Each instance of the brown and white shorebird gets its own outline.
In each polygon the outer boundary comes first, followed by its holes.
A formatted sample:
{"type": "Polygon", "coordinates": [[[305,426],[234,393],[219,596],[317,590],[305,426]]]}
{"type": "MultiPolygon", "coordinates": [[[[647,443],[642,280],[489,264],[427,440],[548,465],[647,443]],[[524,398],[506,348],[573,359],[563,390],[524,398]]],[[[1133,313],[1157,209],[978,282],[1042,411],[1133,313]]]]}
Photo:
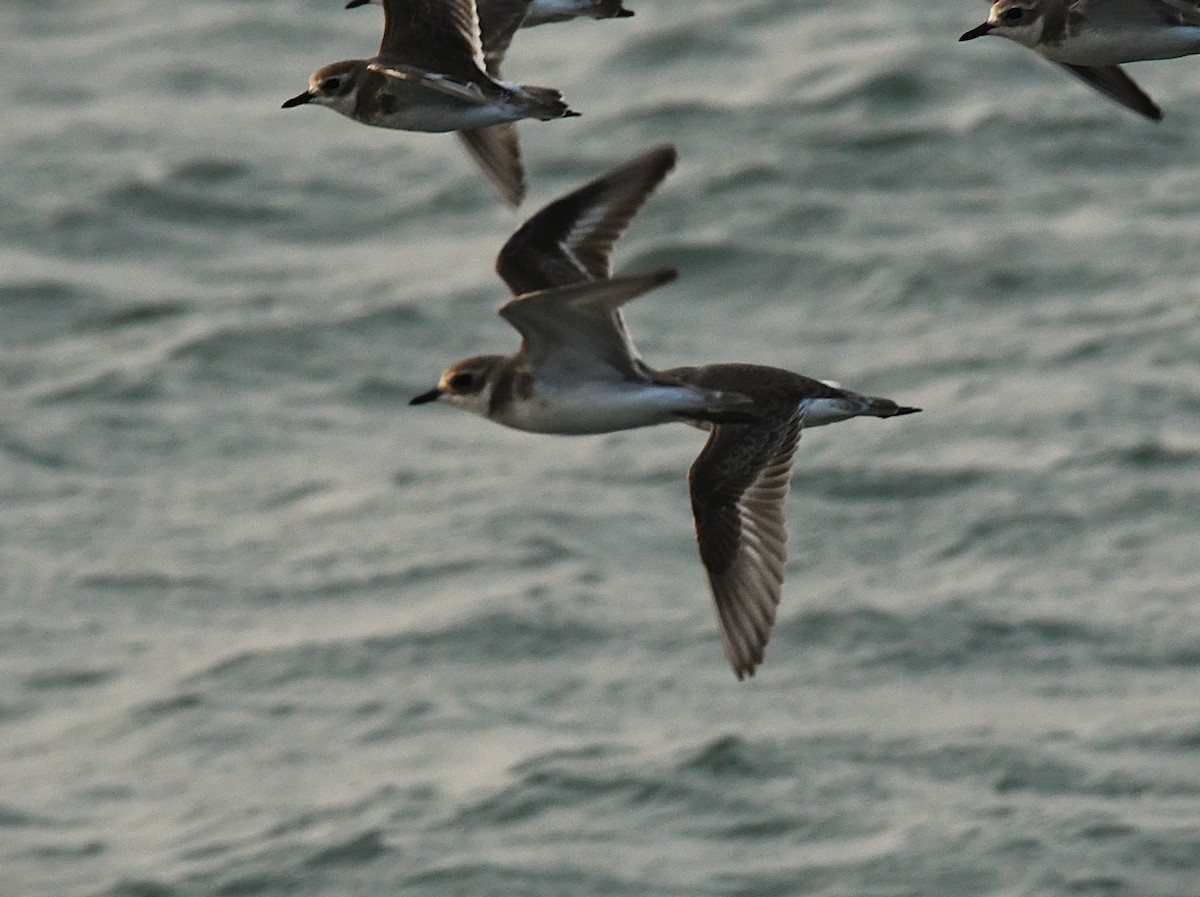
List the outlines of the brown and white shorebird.
{"type": "Polygon", "coordinates": [[[709,430],[709,440],[689,471],[689,486],[701,559],[708,576],[725,653],[739,679],[752,674],[761,661],[776,615],[786,564],[785,500],[789,492],[793,458],[802,429],[865,415],[883,418],[918,412],[887,399],[862,395],[781,369],[748,364],[718,364],[657,370],[641,359],[624,325],[621,306],[677,277],[670,269],[610,279],[609,258],[614,242],[675,162],[675,149],[665,145],[638,156],[543,208],[516,232],[499,254],[496,270],[516,295],[499,312],[522,336],[522,343],[515,355],[480,355],[456,362],[443,372],[436,387],[410,400],[415,405],[439,400],[519,430],[556,434],[593,434],[681,421],[709,430]]]}
{"type": "MultiPolygon", "coordinates": [[[[551,23],[568,21],[577,18],[605,19],[631,17],[634,13],[623,6],[621,0],[524,0],[527,10],[519,26],[526,28],[551,23]]],[[[503,3],[507,0],[478,0],[478,8],[481,21],[488,17],[490,7],[503,3]]],[[[383,0],[348,0],[345,6],[349,9],[371,4],[382,5],[383,0]]]]}
{"type": "Polygon", "coordinates": [[[484,37],[474,0],[384,0],[384,33],[378,53],[373,59],[346,60],[325,66],[310,75],[308,90],[282,103],[284,109],[311,103],[322,105],[363,124],[400,130],[459,133],[460,141],[507,202],[518,205],[526,189],[514,122],[526,118],[549,120],[575,116],[555,89],[509,83],[498,79],[500,61],[525,13],[526,0],[493,0],[484,37]]]}
{"type": "Polygon", "coordinates": [[[960,42],[988,35],[1002,36],[1027,47],[1059,65],[1101,93],[1141,115],[1154,120],[1162,119],[1162,111],[1119,65],[1144,60],[1169,59],[1200,53],[1200,3],[1195,0],[998,0],[992,4],[987,21],[961,35],[960,42]]]}

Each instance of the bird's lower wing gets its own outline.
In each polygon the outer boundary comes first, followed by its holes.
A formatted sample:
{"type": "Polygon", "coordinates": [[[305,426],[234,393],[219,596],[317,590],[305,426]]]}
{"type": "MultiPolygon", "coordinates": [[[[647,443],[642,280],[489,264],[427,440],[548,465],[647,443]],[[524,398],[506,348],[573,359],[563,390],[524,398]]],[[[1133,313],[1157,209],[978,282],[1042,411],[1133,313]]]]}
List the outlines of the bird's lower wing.
{"type": "Polygon", "coordinates": [[[1163,112],[1119,66],[1083,66],[1061,63],[1062,67],[1098,91],[1130,109],[1152,120],[1160,120],[1163,112]]]}
{"type": "Polygon", "coordinates": [[[708,442],[688,473],[699,550],[711,587],[717,621],[725,653],[739,679],[752,674],[763,658],[779,603],[786,562],[785,502],[789,492],[794,453],[801,434],[801,420],[798,414],[776,426],[714,425],[708,442]]]}
{"type": "Polygon", "coordinates": [[[516,127],[512,122],[493,126],[456,132],[458,137],[466,151],[496,188],[506,202],[515,207],[521,203],[526,191],[525,179],[516,127]]]}

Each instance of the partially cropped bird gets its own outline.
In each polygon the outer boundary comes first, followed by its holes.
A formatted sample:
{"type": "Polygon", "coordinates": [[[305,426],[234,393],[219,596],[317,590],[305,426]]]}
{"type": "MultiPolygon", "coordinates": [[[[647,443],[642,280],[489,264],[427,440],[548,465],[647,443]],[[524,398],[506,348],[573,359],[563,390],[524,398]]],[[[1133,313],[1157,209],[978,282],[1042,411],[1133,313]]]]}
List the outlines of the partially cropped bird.
{"type": "Polygon", "coordinates": [[[526,191],[514,121],[526,118],[549,120],[575,116],[555,89],[504,82],[497,77],[502,56],[525,13],[526,0],[491,0],[486,54],[474,0],[384,0],[384,34],[377,56],[371,59],[347,60],[325,66],[310,75],[308,90],[283,102],[284,109],[316,102],[365,125],[404,130],[438,132],[457,131],[465,147],[506,201],[517,206],[526,191]]]}

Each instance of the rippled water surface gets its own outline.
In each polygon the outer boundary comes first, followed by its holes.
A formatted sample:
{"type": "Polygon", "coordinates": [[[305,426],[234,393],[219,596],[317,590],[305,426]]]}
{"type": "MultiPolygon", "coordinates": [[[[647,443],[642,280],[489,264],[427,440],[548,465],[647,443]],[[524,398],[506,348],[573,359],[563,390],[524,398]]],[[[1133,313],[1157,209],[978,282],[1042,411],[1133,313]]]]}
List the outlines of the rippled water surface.
{"type": "Polygon", "coordinates": [[[340,0],[8,0],[1,5],[0,137],[0,892],[28,897],[183,897],[187,895],[696,895],[1196,897],[1200,875],[1200,59],[1130,67],[1167,113],[1159,126],[1137,119],[1011,43],[955,40],[984,16],[984,3],[787,0],[629,0],[633,19],[543,27],[517,35],[505,66],[510,78],[560,87],[583,118],[521,125],[531,195],[520,215],[503,209],[449,137],[363,128],[319,108],[278,109],[321,63],[374,51],[379,10],[342,11],[340,0]],[[618,272],[675,264],[681,279],[632,306],[629,325],[652,364],[742,360],[783,366],[927,409],[913,418],[842,423],[804,436],[788,509],[791,558],[780,619],[759,676],[737,684],[722,658],[694,545],[684,474],[705,436],[683,426],[576,439],[522,435],[440,406],[407,407],[451,359],[517,344],[494,310],[506,295],[490,266],[522,215],[631,154],[670,140],[682,161],[616,250],[618,272]]]}

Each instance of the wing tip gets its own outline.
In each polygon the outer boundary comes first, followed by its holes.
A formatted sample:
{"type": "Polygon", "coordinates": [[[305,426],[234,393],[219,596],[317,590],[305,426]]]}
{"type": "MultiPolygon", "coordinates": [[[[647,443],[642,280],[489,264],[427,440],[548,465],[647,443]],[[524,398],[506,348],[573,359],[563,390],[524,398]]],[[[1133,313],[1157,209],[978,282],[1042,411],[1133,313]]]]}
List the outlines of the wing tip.
{"type": "Polygon", "coordinates": [[[740,666],[736,665],[733,666],[737,681],[741,682],[749,679],[753,679],[758,666],[748,664],[740,666]]]}

